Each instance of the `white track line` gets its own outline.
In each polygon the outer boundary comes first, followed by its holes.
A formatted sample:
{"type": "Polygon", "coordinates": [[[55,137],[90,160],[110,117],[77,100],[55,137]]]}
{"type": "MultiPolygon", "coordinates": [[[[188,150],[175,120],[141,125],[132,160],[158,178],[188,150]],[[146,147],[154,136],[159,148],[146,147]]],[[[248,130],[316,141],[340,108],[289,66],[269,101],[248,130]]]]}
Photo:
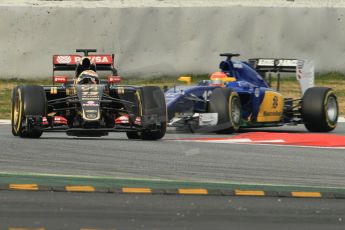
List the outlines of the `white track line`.
{"type": "Polygon", "coordinates": [[[342,123],[345,122],[345,117],[338,117],[338,122],[342,123]]]}
{"type": "Polygon", "coordinates": [[[333,147],[313,146],[298,145],[286,144],[280,144],[278,143],[283,143],[286,141],[278,140],[272,140],[264,141],[266,140],[260,141],[244,141],[247,139],[230,139],[228,140],[174,140],[172,141],[187,142],[210,143],[219,144],[230,144],[243,145],[264,146],[284,147],[293,148],[312,148],[317,149],[338,150],[345,150],[345,147],[333,147]]]}
{"type": "Polygon", "coordinates": [[[10,125],[8,124],[10,124],[10,120],[8,120],[0,119],[0,124],[10,125]]]}

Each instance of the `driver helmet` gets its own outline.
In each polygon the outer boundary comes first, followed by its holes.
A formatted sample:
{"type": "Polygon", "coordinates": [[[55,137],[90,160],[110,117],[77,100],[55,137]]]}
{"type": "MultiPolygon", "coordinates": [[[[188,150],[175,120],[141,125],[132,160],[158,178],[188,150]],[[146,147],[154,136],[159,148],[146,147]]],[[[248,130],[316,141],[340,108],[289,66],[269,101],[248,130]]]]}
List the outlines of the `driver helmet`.
{"type": "Polygon", "coordinates": [[[83,57],[79,62],[77,65],[76,72],[76,77],[78,77],[82,72],[87,70],[91,70],[95,72],[96,72],[96,64],[88,57],[83,57]]]}
{"type": "Polygon", "coordinates": [[[99,82],[98,74],[95,71],[91,70],[85,70],[78,76],[77,80],[77,84],[98,84],[99,82]]]}
{"type": "Polygon", "coordinates": [[[224,80],[229,76],[223,72],[215,72],[210,76],[211,84],[209,85],[216,86],[222,86],[224,85],[224,81],[222,80],[224,80]]]}

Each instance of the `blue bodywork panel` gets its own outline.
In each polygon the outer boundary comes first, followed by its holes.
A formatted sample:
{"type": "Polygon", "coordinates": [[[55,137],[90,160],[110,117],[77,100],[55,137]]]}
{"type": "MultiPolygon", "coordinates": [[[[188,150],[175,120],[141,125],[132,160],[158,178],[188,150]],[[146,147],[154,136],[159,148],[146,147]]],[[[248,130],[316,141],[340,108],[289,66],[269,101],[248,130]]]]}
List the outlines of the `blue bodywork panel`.
{"type": "MultiPolygon", "coordinates": [[[[261,103],[262,102],[266,91],[273,91],[259,74],[246,62],[235,61],[229,60],[225,60],[220,63],[221,72],[225,73],[227,76],[236,78],[236,81],[225,83],[225,87],[230,88],[237,92],[241,99],[242,115],[242,119],[247,121],[252,120],[254,121],[258,114],[261,103]]],[[[165,92],[165,96],[167,105],[169,119],[172,119],[176,113],[198,113],[207,112],[207,101],[213,90],[223,86],[213,86],[209,80],[205,80],[196,85],[175,86],[174,88],[171,88],[165,92]]]]}

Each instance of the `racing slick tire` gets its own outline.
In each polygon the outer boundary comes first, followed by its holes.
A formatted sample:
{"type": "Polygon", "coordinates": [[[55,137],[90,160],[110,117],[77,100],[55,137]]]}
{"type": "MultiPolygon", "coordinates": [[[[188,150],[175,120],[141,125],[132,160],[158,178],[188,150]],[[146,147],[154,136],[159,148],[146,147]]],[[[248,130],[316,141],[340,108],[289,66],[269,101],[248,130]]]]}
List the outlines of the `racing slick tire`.
{"type": "Polygon", "coordinates": [[[14,136],[18,136],[18,132],[17,134],[14,124],[13,126],[14,112],[14,104],[15,106],[14,100],[16,92],[17,91],[19,86],[15,86],[12,90],[11,103],[12,101],[11,110],[11,129],[12,133],[14,136]]]}
{"type": "Polygon", "coordinates": [[[19,136],[25,138],[39,138],[42,134],[42,130],[37,128],[29,129],[23,127],[24,122],[28,116],[40,116],[42,117],[46,115],[46,97],[45,92],[42,86],[20,86],[14,88],[12,96],[12,108],[13,108],[11,120],[12,131],[15,136],[19,136]]]}
{"type": "Polygon", "coordinates": [[[307,90],[304,94],[302,100],[301,113],[304,124],[307,129],[311,132],[327,132],[331,131],[335,128],[337,124],[339,108],[338,105],[337,98],[334,92],[331,88],[323,87],[312,87],[307,90]]]}
{"type": "Polygon", "coordinates": [[[142,123],[144,128],[143,131],[138,134],[142,140],[156,140],[160,139],[164,136],[166,132],[167,120],[167,112],[164,94],[162,90],[157,86],[143,86],[138,89],[138,96],[142,117],[142,123]]]}
{"type": "Polygon", "coordinates": [[[140,132],[126,132],[126,134],[129,140],[130,139],[141,139],[141,135],[140,132]]]}
{"type": "Polygon", "coordinates": [[[216,129],[218,133],[233,133],[239,130],[241,122],[241,108],[240,97],[236,92],[229,88],[216,88],[212,93],[210,97],[209,106],[209,113],[218,113],[218,120],[216,129]]]}

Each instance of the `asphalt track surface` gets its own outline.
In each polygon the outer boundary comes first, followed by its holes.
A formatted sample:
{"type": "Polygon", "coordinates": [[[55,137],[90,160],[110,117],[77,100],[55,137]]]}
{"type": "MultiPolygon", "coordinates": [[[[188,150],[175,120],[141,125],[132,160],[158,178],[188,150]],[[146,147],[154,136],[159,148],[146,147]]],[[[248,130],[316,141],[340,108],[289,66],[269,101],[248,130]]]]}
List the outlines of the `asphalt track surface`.
{"type": "Polygon", "coordinates": [[[223,229],[345,229],[345,200],[327,199],[315,199],[273,198],[204,196],[130,195],[120,194],[88,193],[72,193],[0,191],[0,223],[1,229],[19,229],[23,230],[36,229],[89,229],[115,229],[119,230],[126,229],[196,229],[200,230],[223,229]]]}
{"type": "MultiPolygon", "coordinates": [[[[139,141],[127,140],[124,133],[113,133],[106,137],[100,138],[79,138],[69,137],[62,133],[46,133],[39,139],[23,139],[13,137],[9,130],[9,125],[0,125],[0,172],[19,173],[23,174],[28,173],[58,174],[145,179],[165,179],[191,181],[263,184],[294,185],[332,187],[345,187],[345,150],[305,148],[293,147],[227,144],[184,142],[173,141],[170,139],[197,137],[215,137],[220,135],[204,134],[194,134],[168,133],[163,141],[139,141]]],[[[260,129],[260,131],[293,132],[307,132],[302,125],[297,127],[283,127],[271,129],[260,129]]],[[[338,127],[333,134],[345,135],[345,123],[339,123],[338,127]]]]}
{"type": "MultiPolygon", "coordinates": [[[[176,141],[172,139],[198,137],[216,137],[220,135],[168,133],[163,141],[131,141],[126,139],[125,135],[120,133],[101,138],[78,138],[68,137],[62,133],[46,133],[41,139],[33,140],[16,138],[11,135],[8,125],[0,125],[0,163],[1,173],[16,173],[24,175],[28,173],[108,177],[181,180],[186,181],[203,181],[254,184],[268,184],[334,187],[345,188],[344,176],[345,150],[322,149],[282,146],[185,142],[176,141]]],[[[210,196],[180,195],[147,195],[125,194],[53,192],[41,191],[2,191],[0,193],[0,229],[147,229],[294,229],[344,229],[345,214],[345,199],[257,197],[210,196]]],[[[258,131],[291,132],[306,133],[302,126],[254,130],[258,131]]],[[[342,122],[334,133],[340,135],[345,135],[345,126],[342,122]]]]}

